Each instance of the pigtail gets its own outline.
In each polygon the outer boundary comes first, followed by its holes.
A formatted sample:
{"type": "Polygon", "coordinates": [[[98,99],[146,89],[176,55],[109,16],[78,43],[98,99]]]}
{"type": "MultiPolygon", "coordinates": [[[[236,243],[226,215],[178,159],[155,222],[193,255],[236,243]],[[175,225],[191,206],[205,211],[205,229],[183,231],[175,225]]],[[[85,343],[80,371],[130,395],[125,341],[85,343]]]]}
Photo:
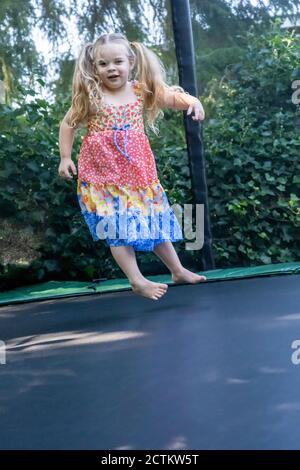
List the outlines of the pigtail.
{"type": "Polygon", "coordinates": [[[166,82],[166,72],[163,64],[158,55],[141,43],[137,42],[132,42],[131,45],[135,50],[137,58],[137,78],[143,94],[143,98],[146,115],[146,123],[151,130],[157,135],[159,135],[159,129],[155,125],[155,121],[162,118],[165,115],[160,106],[160,101],[159,97],[163,96],[166,89],[174,92],[174,91],[188,94],[183,88],[178,85],[169,86],[166,82]]]}
{"type": "Polygon", "coordinates": [[[94,70],[93,43],[87,43],[82,48],[76,62],[75,67],[72,84],[72,103],[68,114],[67,121],[68,125],[71,127],[77,128],[81,122],[87,118],[89,111],[90,103],[97,103],[96,99],[99,93],[99,84],[94,70]]]}

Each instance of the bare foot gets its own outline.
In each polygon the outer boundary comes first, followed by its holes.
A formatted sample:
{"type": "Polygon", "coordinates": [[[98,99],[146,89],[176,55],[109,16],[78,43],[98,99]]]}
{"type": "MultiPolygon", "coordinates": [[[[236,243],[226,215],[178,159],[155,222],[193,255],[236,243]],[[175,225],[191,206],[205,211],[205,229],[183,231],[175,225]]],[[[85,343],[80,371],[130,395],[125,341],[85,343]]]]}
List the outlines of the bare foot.
{"type": "Polygon", "coordinates": [[[206,281],[206,277],[204,276],[199,275],[190,271],[185,268],[182,268],[182,270],[176,274],[172,274],[172,279],[174,283],[185,282],[193,284],[198,283],[202,281],[206,281]]]}
{"type": "Polygon", "coordinates": [[[153,282],[146,279],[141,281],[139,281],[131,284],[133,292],[137,294],[154,300],[158,300],[161,297],[167,292],[168,286],[167,284],[153,282]]]}

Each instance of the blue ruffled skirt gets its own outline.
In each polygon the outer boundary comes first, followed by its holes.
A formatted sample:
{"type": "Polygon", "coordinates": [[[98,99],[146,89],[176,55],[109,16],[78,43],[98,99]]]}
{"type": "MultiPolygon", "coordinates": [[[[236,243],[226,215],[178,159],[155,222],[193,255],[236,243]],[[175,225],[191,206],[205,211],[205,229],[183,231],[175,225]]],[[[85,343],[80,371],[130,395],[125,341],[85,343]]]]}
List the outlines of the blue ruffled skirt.
{"type": "Polygon", "coordinates": [[[160,183],[156,181],[152,186],[134,188],[124,186],[120,187],[114,184],[104,185],[86,182],[78,179],[77,194],[80,209],[94,241],[105,240],[108,246],[132,246],[135,251],[153,251],[156,245],[168,241],[175,242],[183,239],[182,230],[174,212],[170,206],[165,192],[160,183]]]}

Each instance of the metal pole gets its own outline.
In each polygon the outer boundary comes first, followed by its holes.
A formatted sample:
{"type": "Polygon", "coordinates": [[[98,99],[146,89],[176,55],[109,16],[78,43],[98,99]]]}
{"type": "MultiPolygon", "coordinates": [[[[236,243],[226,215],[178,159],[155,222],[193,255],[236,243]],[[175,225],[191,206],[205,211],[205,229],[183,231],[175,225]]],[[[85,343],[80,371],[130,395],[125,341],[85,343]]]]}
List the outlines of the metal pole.
{"type": "MultiPolygon", "coordinates": [[[[210,223],[206,177],[205,164],[203,148],[203,137],[202,126],[199,122],[191,120],[191,115],[187,116],[186,112],[184,112],[184,124],[186,137],[190,171],[193,195],[195,204],[203,204],[204,210],[204,244],[202,250],[202,270],[209,270],[215,268],[212,246],[212,239],[210,223]]],[[[171,0],[171,7],[174,38],[179,76],[179,84],[192,95],[197,97],[198,95],[195,71],[195,62],[191,20],[189,4],[189,0],[171,0]]]]}

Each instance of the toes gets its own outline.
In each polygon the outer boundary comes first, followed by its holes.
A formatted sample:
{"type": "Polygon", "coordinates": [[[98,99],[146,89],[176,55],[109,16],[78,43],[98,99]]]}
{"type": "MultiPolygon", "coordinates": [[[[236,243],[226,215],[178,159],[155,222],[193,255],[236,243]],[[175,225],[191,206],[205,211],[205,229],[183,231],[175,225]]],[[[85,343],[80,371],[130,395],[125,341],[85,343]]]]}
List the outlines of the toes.
{"type": "Polygon", "coordinates": [[[161,298],[166,292],[164,289],[160,289],[153,295],[153,299],[154,297],[156,301],[157,300],[161,298]]]}

